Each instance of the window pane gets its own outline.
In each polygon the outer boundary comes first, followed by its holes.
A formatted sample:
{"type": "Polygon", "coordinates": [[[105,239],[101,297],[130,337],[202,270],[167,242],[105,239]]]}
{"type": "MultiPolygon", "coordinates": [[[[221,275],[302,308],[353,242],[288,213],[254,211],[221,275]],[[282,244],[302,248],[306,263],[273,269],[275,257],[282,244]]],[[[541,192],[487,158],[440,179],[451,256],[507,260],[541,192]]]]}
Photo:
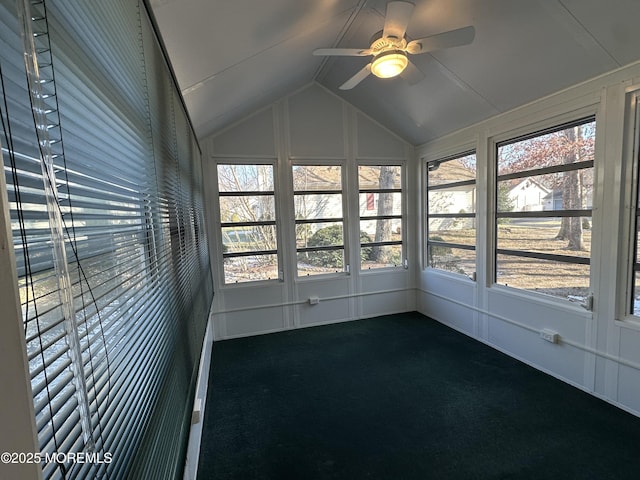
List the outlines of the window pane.
{"type": "Polygon", "coordinates": [[[278,270],[277,255],[273,254],[267,254],[263,255],[259,255],[225,258],[224,263],[225,284],[237,283],[253,281],[268,280],[278,279],[278,270]]]}
{"type": "Polygon", "coordinates": [[[427,263],[429,267],[466,275],[472,277],[475,271],[476,219],[476,155],[473,153],[442,161],[428,162],[427,167],[427,208],[428,214],[427,263]],[[434,244],[430,242],[442,242],[460,245],[469,245],[470,250],[434,244]],[[437,216],[443,214],[452,215],[461,214],[473,216],[454,216],[443,218],[437,216]]]}
{"type": "Polygon", "coordinates": [[[294,193],[294,204],[296,223],[296,246],[298,251],[297,274],[303,276],[339,272],[344,271],[344,242],[342,196],[342,167],[338,165],[294,165],[292,170],[294,193]],[[307,248],[315,250],[302,252],[298,250],[307,248]],[[307,220],[317,221],[311,223],[301,222],[307,220]],[[335,222],[319,221],[320,220],[336,220],[335,222]]]}
{"type": "Polygon", "coordinates": [[[376,166],[360,165],[358,168],[359,179],[359,190],[370,189],[401,189],[401,166],[397,165],[393,166],[376,166]]]}
{"type": "Polygon", "coordinates": [[[256,252],[268,250],[277,250],[276,231],[275,225],[258,225],[249,227],[223,227],[222,231],[223,249],[224,253],[247,252],[256,252]]]}
{"type": "Polygon", "coordinates": [[[635,229],[635,262],[629,267],[634,270],[632,275],[632,288],[633,298],[630,300],[631,304],[631,315],[640,316],[640,271],[638,271],[640,262],[640,218],[636,217],[635,222],[636,222],[635,229]]]}
{"type": "Polygon", "coordinates": [[[588,209],[592,207],[593,193],[593,168],[582,169],[543,175],[533,175],[528,177],[498,182],[498,212],[513,211],[543,211],[573,209],[588,209]]]}
{"type": "Polygon", "coordinates": [[[397,267],[402,265],[402,245],[385,245],[367,246],[373,242],[402,242],[402,191],[375,191],[379,190],[401,190],[401,165],[359,165],[358,170],[360,233],[360,268],[364,270],[379,268],[397,267]],[[397,216],[399,218],[381,218],[379,217],[397,216]]]}
{"type": "Polygon", "coordinates": [[[454,159],[438,162],[428,162],[428,185],[433,186],[464,181],[475,181],[476,175],[476,154],[472,154],[454,159]]]}
{"type": "Polygon", "coordinates": [[[262,191],[274,191],[273,169],[273,165],[250,165],[236,164],[228,165],[220,164],[217,169],[218,171],[218,183],[220,192],[239,192],[262,191]]]}
{"type": "Polygon", "coordinates": [[[294,195],[294,201],[295,215],[296,219],[323,219],[342,218],[343,213],[342,208],[342,193],[334,194],[318,194],[294,195]]]}
{"type": "Polygon", "coordinates": [[[294,191],[323,190],[330,190],[341,191],[342,187],[341,176],[341,166],[337,165],[323,166],[307,166],[297,165],[293,167],[293,181],[294,191]]]}
{"type": "Polygon", "coordinates": [[[342,223],[335,222],[333,223],[308,223],[296,225],[296,245],[298,248],[329,246],[341,246],[344,244],[342,223]]]}
{"type": "Polygon", "coordinates": [[[592,160],[594,156],[595,133],[596,125],[595,121],[588,121],[578,125],[573,125],[527,139],[501,144],[498,148],[498,175],[527,170],[557,165],[563,165],[592,160]]]}
{"type": "Polygon", "coordinates": [[[428,196],[429,214],[448,213],[475,213],[476,205],[476,189],[475,184],[443,189],[433,190],[428,192],[428,196]]]}
{"type": "Polygon", "coordinates": [[[640,272],[634,272],[634,291],[632,307],[632,314],[636,316],[640,316],[640,272]]]}
{"type": "Polygon", "coordinates": [[[566,255],[589,258],[591,246],[591,217],[571,217],[555,218],[537,218],[503,219],[509,221],[498,225],[497,234],[497,248],[504,249],[566,255]]]}
{"type": "Polygon", "coordinates": [[[475,250],[462,249],[436,245],[429,245],[428,254],[428,259],[429,267],[436,268],[456,273],[472,276],[475,271],[476,255],[475,250]]]}
{"type": "Polygon", "coordinates": [[[589,278],[590,270],[589,265],[577,264],[503,255],[497,255],[497,283],[517,288],[538,292],[573,301],[581,302],[589,295],[589,278]]]}
{"type": "Polygon", "coordinates": [[[299,252],[297,255],[297,268],[299,276],[308,276],[321,274],[342,272],[344,269],[344,250],[341,248],[334,249],[308,252],[299,252]]]}
{"type": "Polygon", "coordinates": [[[276,222],[276,203],[273,180],[274,165],[236,164],[218,165],[220,219],[222,220],[221,235],[224,258],[223,262],[225,283],[235,283],[256,280],[277,279],[278,275],[273,273],[278,271],[277,256],[272,253],[278,249],[276,225],[264,225],[265,222],[276,222]],[[233,256],[244,253],[256,253],[251,256],[233,256]]]}
{"type": "Polygon", "coordinates": [[[496,232],[497,264],[496,281],[515,287],[545,293],[567,299],[586,296],[580,289],[588,289],[590,272],[589,264],[576,264],[576,259],[585,262],[590,258],[591,244],[591,209],[593,189],[593,160],[595,144],[595,120],[589,119],[559,127],[528,138],[518,139],[498,145],[497,152],[498,175],[517,174],[517,178],[497,178],[497,225],[496,232]],[[564,212],[573,216],[543,217],[528,217],[527,212],[564,212]],[[537,175],[539,169],[551,169],[557,172],[537,175]],[[507,250],[522,252],[522,256],[505,255],[507,250]],[[571,211],[582,211],[586,214],[579,218],[571,211]],[[511,212],[508,218],[499,214],[511,212]]]}
{"type": "Polygon", "coordinates": [[[220,213],[222,222],[244,222],[275,221],[275,197],[272,195],[259,195],[255,196],[220,196],[220,213]]]}
{"type": "Polygon", "coordinates": [[[403,195],[399,192],[394,192],[376,193],[369,192],[365,193],[359,193],[360,217],[365,217],[389,215],[401,215],[402,211],[401,199],[403,195]]]}
{"type": "Polygon", "coordinates": [[[401,219],[382,219],[378,220],[360,220],[360,243],[363,244],[374,242],[402,241],[401,228],[401,219]]]}
{"type": "Polygon", "coordinates": [[[456,217],[454,218],[431,218],[429,221],[429,241],[437,241],[464,245],[475,246],[476,242],[475,218],[456,217]]]}
{"type": "Polygon", "coordinates": [[[361,248],[361,269],[370,269],[402,266],[402,245],[367,246],[364,244],[361,248]]]}

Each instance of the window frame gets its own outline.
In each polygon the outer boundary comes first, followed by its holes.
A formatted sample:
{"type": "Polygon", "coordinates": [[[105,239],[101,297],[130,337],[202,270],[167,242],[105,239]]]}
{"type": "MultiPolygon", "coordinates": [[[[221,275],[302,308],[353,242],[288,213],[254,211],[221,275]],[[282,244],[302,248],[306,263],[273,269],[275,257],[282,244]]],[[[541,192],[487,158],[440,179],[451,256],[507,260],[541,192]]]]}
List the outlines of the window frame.
{"type": "Polygon", "coordinates": [[[29,397],[34,452],[61,455],[95,451],[98,461],[110,454],[113,462],[47,462],[35,465],[43,478],[92,478],[125,475],[140,479],[152,464],[157,471],[175,471],[181,467],[188,440],[187,426],[196,392],[195,384],[213,293],[208,241],[203,229],[201,151],[147,4],[133,2],[124,5],[85,3],[80,7],[61,2],[50,5],[1,2],[0,39],[10,47],[2,51],[3,81],[0,95],[3,99],[0,156],[8,159],[1,184],[4,220],[12,219],[11,231],[4,232],[6,241],[13,243],[12,276],[18,289],[13,299],[19,314],[24,370],[24,390],[29,397]],[[172,439],[171,445],[156,447],[159,434],[172,439]],[[95,55],[96,47],[109,51],[107,55],[95,55]],[[115,73],[110,65],[122,65],[115,73]]]}
{"type": "Polygon", "coordinates": [[[477,215],[478,211],[478,168],[477,151],[475,146],[469,148],[457,150],[455,153],[438,156],[436,158],[424,160],[424,172],[423,176],[425,185],[424,192],[425,196],[424,203],[425,207],[424,238],[424,247],[423,252],[425,269],[447,275],[453,275],[457,277],[471,280],[475,282],[478,268],[478,227],[477,223],[478,219],[477,215]],[[431,214],[429,210],[429,192],[435,190],[443,190],[447,188],[462,186],[475,185],[476,193],[475,208],[473,213],[447,213],[431,214]],[[476,226],[476,232],[473,246],[459,243],[429,240],[429,222],[432,217],[437,218],[471,218],[475,220],[476,226]],[[463,274],[441,268],[430,266],[430,246],[468,250],[475,252],[475,265],[474,272],[470,275],[463,274]],[[474,180],[463,180],[431,186],[429,184],[429,172],[435,170],[443,163],[460,159],[471,155],[475,155],[476,175],[474,180]]]}
{"type": "Polygon", "coordinates": [[[284,273],[282,265],[282,238],[279,217],[278,165],[276,159],[250,158],[218,158],[215,163],[215,185],[217,209],[218,227],[215,233],[221,247],[220,255],[222,259],[220,273],[222,286],[226,288],[263,283],[284,282],[284,273]],[[220,188],[218,167],[223,165],[232,166],[271,166],[273,178],[273,190],[265,190],[221,191],[220,188]],[[260,197],[267,196],[272,196],[274,205],[274,218],[270,220],[234,222],[227,222],[222,220],[220,199],[224,197],[239,197],[241,196],[256,196],[260,197]],[[236,227],[262,227],[271,226],[275,229],[276,249],[262,250],[250,250],[239,252],[224,252],[224,229],[236,227]],[[266,256],[274,255],[276,259],[276,276],[272,278],[262,278],[242,281],[226,282],[225,259],[230,258],[238,258],[254,256],[266,256]]]}
{"type": "MultiPolygon", "coordinates": [[[[584,217],[586,211],[591,219],[593,232],[594,211],[593,206],[589,209],[511,212],[498,212],[498,182],[513,178],[521,178],[565,171],[579,171],[588,168],[593,168],[594,180],[592,198],[596,198],[595,185],[597,145],[594,145],[594,159],[566,165],[562,164],[525,170],[515,173],[498,175],[499,147],[512,144],[592,122],[596,124],[595,142],[598,136],[598,108],[587,107],[534,124],[530,124],[489,139],[490,163],[490,179],[488,192],[490,199],[490,213],[488,232],[493,232],[488,243],[492,260],[488,261],[488,280],[492,288],[504,288],[526,295],[536,295],[556,303],[567,305],[577,305],[577,303],[568,299],[538,291],[504,284],[497,281],[498,265],[498,255],[502,254],[516,257],[529,258],[574,264],[590,264],[593,253],[593,242],[588,257],[583,257],[535,252],[528,252],[525,256],[523,251],[498,248],[498,218],[542,218],[584,217]]],[[[579,305],[589,310],[591,306],[590,300],[592,296],[593,272],[590,267],[589,274],[588,297],[579,305]]]]}
{"type": "Polygon", "coordinates": [[[624,321],[626,325],[633,324],[640,327],[640,314],[635,314],[634,309],[636,284],[635,273],[640,270],[640,262],[637,257],[640,253],[640,243],[637,236],[640,232],[640,86],[628,89],[626,101],[628,108],[626,118],[623,159],[623,185],[625,185],[626,191],[624,202],[627,212],[621,209],[622,221],[622,237],[626,242],[621,251],[623,255],[620,268],[619,283],[622,287],[617,289],[618,296],[616,318],[624,321]]]}
{"type": "Polygon", "coordinates": [[[362,243],[358,234],[358,267],[360,272],[367,274],[387,270],[393,270],[401,268],[408,269],[408,262],[406,244],[406,174],[406,162],[400,160],[392,161],[361,161],[356,162],[356,180],[358,200],[358,232],[362,231],[360,227],[362,221],[391,220],[400,220],[401,230],[401,239],[377,242],[362,243]],[[377,215],[362,217],[360,210],[360,195],[368,193],[399,193],[401,199],[400,214],[384,215],[377,215]],[[384,189],[377,188],[361,188],[360,183],[360,167],[400,167],[400,184],[399,188],[384,189]],[[400,245],[400,254],[401,260],[400,264],[373,268],[363,268],[361,253],[362,249],[371,247],[382,246],[392,246],[394,245],[400,245]]]}
{"type": "Polygon", "coordinates": [[[347,197],[347,183],[348,179],[346,161],[339,160],[311,159],[313,160],[292,159],[289,168],[291,195],[290,199],[293,216],[293,238],[292,249],[294,276],[295,280],[306,280],[322,278],[329,276],[344,276],[349,275],[351,270],[349,252],[349,225],[347,219],[347,210],[348,206],[347,197]],[[320,194],[333,195],[340,194],[342,217],[310,218],[301,219],[296,218],[296,195],[317,195],[320,194]],[[340,190],[296,190],[294,171],[295,167],[340,167],[340,190]],[[297,225],[324,223],[331,224],[340,223],[342,227],[342,245],[306,247],[298,248],[297,243],[297,225]],[[313,274],[300,275],[298,253],[329,251],[342,250],[343,264],[342,270],[313,274]]]}

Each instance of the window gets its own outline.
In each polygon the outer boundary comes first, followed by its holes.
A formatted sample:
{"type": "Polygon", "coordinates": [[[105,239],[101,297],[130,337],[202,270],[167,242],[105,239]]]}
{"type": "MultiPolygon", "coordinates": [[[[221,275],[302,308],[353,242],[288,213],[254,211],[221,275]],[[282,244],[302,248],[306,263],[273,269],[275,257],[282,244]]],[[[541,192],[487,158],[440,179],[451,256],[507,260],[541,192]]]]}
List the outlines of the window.
{"type": "Polygon", "coordinates": [[[631,294],[628,300],[628,313],[635,316],[640,316],[640,175],[639,171],[640,167],[640,137],[639,133],[640,121],[640,108],[638,105],[637,93],[634,97],[635,113],[635,123],[633,132],[636,134],[632,167],[634,180],[633,207],[633,214],[631,231],[630,252],[631,256],[629,273],[630,277],[629,281],[631,294]]]}
{"type": "Polygon", "coordinates": [[[595,132],[596,125],[593,117],[497,144],[496,219],[495,230],[496,248],[495,283],[538,292],[574,301],[583,301],[590,293],[591,208],[593,195],[593,175],[595,132]]]}
{"type": "Polygon", "coordinates": [[[305,276],[341,272],[347,270],[344,247],[345,241],[344,234],[342,180],[342,167],[338,165],[294,165],[292,171],[293,177],[297,263],[297,276],[305,276]]]}
{"type": "MultiPolygon", "coordinates": [[[[635,227],[634,231],[632,264],[631,287],[632,294],[630,308],[630,313],[636,316],[640,316],[640,207],[638,207],[638,202],[640,199],[640,192],[636,192],[636,203],[634,219],[635,227]]],[[[636,186],[636,190],[640,190],[640,183],[636,186]]]]}
{"type": "Polygon", "coordinates": [[[39,451],[44,455],[85,453],[104,461],[110,453],[112,462],[42,462],[42,478],[155,478],[182,469],[195,390],[194,383],[213,292],[202,213],[202,184],[199,148],[144,2],[46,2],[19,2],[0,0],[0,139],[8,192],[29,370],[39,451]],[[25,74],[25,56],[37,63],[25,74]]]}
{"type": "Polygon", "coordinates": [[[402,250],[402,212],[401,165],[360,165],[358,169],[360,226],[360,269],[372,269],[388,267],[395,267],[403,265],[402,250]]]}
{"type": "Polygon", "coordinates": [[[476,256],[476,157],[474,152],[434,161],[427,162],[427,200],[428,206],[427,263],[429,267],[462,274],[473,278],[475,274],[476,256]]]}
{"type": "Polygon", "coordinates": [[[217,169],[224,266],[224,284],[275,279],[279,279],[276,226],[276,203],[274,187],[274,166],[267,164],[218,164],[217,169]]]}

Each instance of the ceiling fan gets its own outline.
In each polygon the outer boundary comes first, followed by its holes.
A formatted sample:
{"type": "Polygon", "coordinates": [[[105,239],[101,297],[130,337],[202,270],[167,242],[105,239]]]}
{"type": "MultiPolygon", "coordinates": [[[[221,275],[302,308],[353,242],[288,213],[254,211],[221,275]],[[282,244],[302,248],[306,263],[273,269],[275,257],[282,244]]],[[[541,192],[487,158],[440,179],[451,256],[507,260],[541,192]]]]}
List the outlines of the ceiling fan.
{"type": "Polygon", "coordinates": [[[370,47],[366,49],[338,48],[326,48],[316,49],[313,54],[319,56],[373,56],[373,60],[338,88],[342,90],[348,90],[353,88],[372,73],[381,78],[390,78],[400,75],[411,84],[415,84],[425,76],[409,59],[407,54],[413,55],[426,53],[439,49],[465,45],[471,43],[476,35],[473,25],[414,40],[407,41],[405,34],[414,9],[414,4],[403,1],[391,1],[387,5],[384,27],[372,37],[370,47]]]}

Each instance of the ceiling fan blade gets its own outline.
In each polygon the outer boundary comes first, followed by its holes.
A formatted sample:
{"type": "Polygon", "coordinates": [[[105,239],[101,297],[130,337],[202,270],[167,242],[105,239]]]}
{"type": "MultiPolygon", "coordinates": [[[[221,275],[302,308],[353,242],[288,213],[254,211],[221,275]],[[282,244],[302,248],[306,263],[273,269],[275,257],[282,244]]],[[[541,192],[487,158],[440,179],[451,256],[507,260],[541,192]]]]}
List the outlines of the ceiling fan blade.
{"type": "Polygon", "coordinates": [[[352,77],[339,87],[340,90],[348,90],[353,88],[366,78],[366,77],[370,75],[371,71],[371,64],[368,64],[362,69],[358,72],[352,77]]]}
{"type": "Polygon", "coordinates": [[[320,56],[364,56],[371,55],[371,49],[360,49],[338,48],[322,48],[314,50],[313,55],[320,56]]]}
{"type": "Polygon", "coordinates": [[[383,37],[395,37],[399,39],[404,38],[405,33],[413,12],[414,4],[402,1],[393,1],[388,3],[383,31],[383,37]]]}
{"type": "Polygon", "coordinates": [[[406,68],[402,72],[400,75],[409,85],[414,85],[422,81],[425,77],[424,73],[415,66],[415,64],[409,61],[406,68]]]}
{"type": "Polygon", "coordinates": [[[419,54],[441,49],[469,44],[474,40],[475,34],[475,28],[471,26],[461,28],[423,38],[414,40],[407,44],[406,51],[412,54],[419,54]]]}

